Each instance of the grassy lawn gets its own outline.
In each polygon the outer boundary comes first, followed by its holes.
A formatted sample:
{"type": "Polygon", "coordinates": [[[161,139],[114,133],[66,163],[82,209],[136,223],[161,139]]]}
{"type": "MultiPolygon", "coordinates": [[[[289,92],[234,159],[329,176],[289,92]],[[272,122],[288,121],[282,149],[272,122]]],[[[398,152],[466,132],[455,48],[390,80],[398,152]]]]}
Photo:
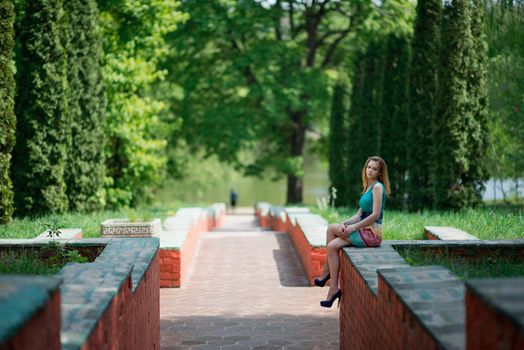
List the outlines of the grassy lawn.
{"type": "Polygon", "coordinates": [[[167,207],[161,206],[154,206],[146,208],[133,210],[104,211],[86,214],[78,213],[68,213],[60,215],[50,215],[38,217],[15,218],[9,225],[0,225],[0,239],[11,239],[34,238],[48,229],[51,224],[55,221],[59,228],[82,228],[84,238],[94,238],[99,237],[100,225],[104,220],[119,218],[141,219],[148,220],[154,218],[160,218],[163,220],[169,215],[173,215],[179,207],[171,206],[167,207]]]}
{"type": "Polygon", "coordinates": [[[0,251],[0,273],[5,274],[32,275],[54,275],[68,262],[84,263],[89,261],[87,258],[82,256],[79,252],[73,249],[66,249],[60,245],[52,242],[43,247],[31,249],[10,249],[0,251]]]}
{"type": "MultiPolygon", "coordinates": [[[[524,239],[524,206],[510,206],[490,205],[458,212],[432,211],[423,211],[419,213],[411,213],[400,211],[388,210],[384,211],[384,239],[393,240],[401,240],[424,239],[423,226],[452,226],[463,230],[481,239],[497,240],[502,239],[524,239]]],[[[333,212],[329,209],[325,210],[320,210],[316,208],[309,208],[314,212],[320,214],[331,223],[339,222],[355,213],[357,209],[340,208],[333,212]]]]}
{"type": "Polygon", "coordinates": [[[445,256],[437,256],[420,250],[416,249],[398,249],[398,251],[409,264],[415,266],[438,265],[442,265],[446,267],[456,274],[460,279],[477,278],[510,277],[520,277],[524,276],[524,261],[512,261],[513,259],[504,259],[501,254],[497,255],[484,257],[477,262],[469,261],[464,258],[445,256]]]}

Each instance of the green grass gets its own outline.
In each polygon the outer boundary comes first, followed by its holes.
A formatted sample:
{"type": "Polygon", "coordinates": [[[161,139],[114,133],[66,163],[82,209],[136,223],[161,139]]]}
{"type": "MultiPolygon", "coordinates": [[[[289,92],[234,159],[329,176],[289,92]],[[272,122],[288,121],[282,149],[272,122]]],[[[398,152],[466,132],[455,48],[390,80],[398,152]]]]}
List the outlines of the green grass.
{"type": "Polygon", "coordinates": [[[80,213],[68,213],[60,215],[49,215],[38,217],[15,218],[12,222],[6,225],[0,225],[0,239],[25,239],[34,238],[48,229],[55,219],[59,228],[82,228],[84,238],[95,238],[100,236],[100,224],[107,219],[124,218],[130,217],[134,220],[140,218],[146,219],[159,218],[163,220],[169,215],[173,215],[178,208],[174,206],[152,206],[152,207],[136,209],[132,210],[104,211],[86,214],[80,213]]]}
{"type": "Polygon", "coordinates": [[[66,249],[60,245],[53,242],[40,248],[28,249],[11,249],[0,251],[0,273],[5,274],[38,275],[54,275],[68,262],[72,262],[83,263],[88,262],[87,258],[80,255],[78,251],[73,249],[66,249]]]}
{"type": "Polygon", "coordinates": [[[477,261],[469,261],[462,257],[441,256],[422,251],[419,249],[414,248],[412,249],[398,249],[399,252],[408,263],[413,266],[440,265],[447,267],[461,279],[476,278],[511,277],[520,277],[524,276],[524,261],[511,261],[499,254],[484,257],[477,261]]]}
{"type": "MultiPolygon", "coordinates": [[[[389,240],[403,240],[424,239],[423,230],[424,226],[452,226],[465,231],[481,239],[493,240],[512,239],[524,239],[524,206],[509,206],[493,205],[458,212],[446,211],[423,211],[419,213],[411,213],[386,209],[384,213],[383,238],[389,240]]],[[[340,221],[356,213],[357,208],[350,210],[346,208],[338,209],[333,212],[329,209],[325,210],[320,210],[316,208],[309,208],[314,212],[320,214],[331,223],[340,221]]]]}

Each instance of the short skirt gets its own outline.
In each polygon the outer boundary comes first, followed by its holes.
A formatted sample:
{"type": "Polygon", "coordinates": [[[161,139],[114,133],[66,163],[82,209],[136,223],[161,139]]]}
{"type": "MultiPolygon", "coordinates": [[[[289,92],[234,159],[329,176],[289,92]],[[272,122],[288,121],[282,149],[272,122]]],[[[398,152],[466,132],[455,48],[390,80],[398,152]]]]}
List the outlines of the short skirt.
{"type": "Polygon", "coordinates": [[[381,237],[375,235],[370,227],[366,227],[353,232],[349,234],[348,239],[352,246],[363,248],[364,247],[376,247],[380,246],[382,241],[381,237]]]}

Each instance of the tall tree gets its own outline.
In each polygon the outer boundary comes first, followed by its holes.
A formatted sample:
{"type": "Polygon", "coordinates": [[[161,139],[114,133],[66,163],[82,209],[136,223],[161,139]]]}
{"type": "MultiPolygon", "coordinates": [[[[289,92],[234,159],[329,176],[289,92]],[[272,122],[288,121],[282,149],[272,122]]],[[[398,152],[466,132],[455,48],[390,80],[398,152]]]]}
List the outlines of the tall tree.
{"type": "MultiPolygon", "coordinates": [[[[477,204],[481,201],[481,184],[484,179],[483,166],[476,163],[483,161],[485,149],[485,115],[485,95],[483,91],[485,67],[479,66],[480,62],[485,62],[485,44],[481,44],[482,38],[476,44],[472,31],[472,14],[479,15],[473,11],[473,3],[468,0],[454,0],[445,6],[442,27],[442,42],[439,102],[438,115],[436,126],[435,141],[439,146],[435,148],[434,165],[432,169],[436,207],[461,209],[477,204]]],[[[478,26],[474,33],[480,35],[478,26]]]]}
{"type": "Polygon", "coordinates": [[[335,205],[340,206],[347,205],[347,193],[346,188],[347,182],[346,180],[347,176],[346,172],[347,166],[347,155],[345,147],[348,141],[348,125],[347,121],[348,111],[348,90],[346,82],[339,82],[335,87],[333,95],[330,123],[329,146],[329,152],[328,156],[329,164],[329,176],[332,187],[337,188],[335,205]]]}
{"type": "Polygon", "coordinates": [[[152,0],[142,3],[138,7],[136,0],[116,0],[106,1],[98,0],[100,13],[104,53],[104,77],[108,101],[104,128],[107,141],[105,152],[106,172],[105,184],[108,204],[113,207],[135,205],[140,201],[149,197],[156,186],[160,184],[165,174],[167,137],[170,132],[171,125],[177,125],[177,119],[169,115],[170,120],[165,120],[166,102],[156,97],[154,91],[156,84],[164,78],[167,72],[160,67],[159,63],[169,51],[169,47],[165,40],[166,34],[175,31],[179,22],[186,18],[178,9],[180,1],[166,0],[152,0]]]}
{"type": "Polygon", "coordinates": [[[366,158],[366,152],[362,145],[366,143],[365,122],[365,106],[367,102],[363,99],[364,93],[365,72],[366,64],[365,58],[366,56],[364,52],[360,52],[355,55],[353,66],[351,99],[350,108],[348,119],[348,140],[346,149],[347,155],[347,165],[346,176],[347,180],[346,191],[347,201],[350,206],[358,205],[358,194],[362,191],[361,180],[361,169],[366,158]]]}
{"type": "Polygon", "coordinates": [[[349,115],[350,126],[347,153],[348,162],[347,167],[347,196],[349,205],[357,204],[358,194],[362,191],[361,170],[368,156],[380,155],[382,126],[382,100],[384,73],[384,64],[385,54],[383,37],[379,36],[371,41],[363,52],[355,55],[353,77],[353,86],[351,98],[351,109],[349,115]]]}
{"type": "Polygon", "coordinates": [[[102,55],[101,40],[98,28],[98,10],[95,0],[69,0],[64,3],[64,9],[69,19],[68,70],[69,94],[69,110],[71,114],[71,134],[72,144],[69,148],[68,157],[68,166],[66,175],[67,185],[67,192],[71,210],[87,211],[99,209],[103,206],[105,199],[103,184],[105,168],[103,153],[105,144],[103,131],[104,115],[106,106],[105,101],[104,86],[102,78],[102,55]]]}
{"type": "Polygon", "coordinates": [[[522,178],[524,173],[524,42],[521,37],[524,30],[524,1],[503,1],[489,0],[485,2],[488,15],[486,19],[489,62],[488,75],[490,130],[491,137],[490,150],[489,169],[492,176],[496,178],[522,178]]]}
{"type": "Polygon", "coordinates": [[[408,206],[411,211],[431,207],[433,203],[433,191],[430,179],[431,157],[433,141],[433,125],[435,124],[438,88],[439,52],[440,41],[441,0],[420,0],[417,4],[416,16],[414,28],[414,36],[412,42],[412,55],[410,76],[409,125],[407,140],[408,152],[408,206]]]}
{"type": "Polygon", "coordinates": [[[14,18],[15,16],[14,7],[11,0],[0,0],[0,107],[0,224],[5,224],[10,221],[13,211],[13,192],[11,179],[9,175],[10,168],[11,154],[15,141],[15,128],[16,120],[14,112],[14,92],[15,88],[13,72],[11,64],[14,44],[14,18]]]}
{"type": "Polygon", "coordinates": [[[488,178],[487,159],[489,144],[488,136],[489,120],[488,94],[487,87],[487,71],[488,67],[487,48],[487,42],[485,28],[485,17],[486,11],[483,1],[479,0],[473,0],[471,4],[471,24],[472,46],[469,67],[469,73],[467,78],[468,86],[468,92],[472,117],[471,128],[468,133],[468,145],[470,152],[468,158],[472,160],[464,182],[473,189],[473,195],[472,204],[477,204],[481,202],[484,188],[484,183],[488,178]]]}
{"type": "Polygon", "coordinates": [[[406,141],[408,125],[409,75],[410,49],[410,39],[408,34],[401,32],[389,34],[387,38],[387,51],[385,59],[385,69],[386,75],[383,81],[383,92],[381,114],[381,123],[382,127],[381,138],[381,154],[387,163],[392,190],[392,194],[388,202],[395,208],[401,209],[404,205],[404,196],[406,189],[405,181],[407,168],[407,152],[406,141]]]}
{"type": "Polygon", "coordinates": [[[15,108],[18,124],[16,132],[16,143],[13,154],[13,177],[16,209],[19,214],[31,214],[67,211],[68,205],[64,176],[70,124],[67,101],[67,75],[66,71],[67,59],[64,47],[65,41],[65,20],[61,0],[32,0],[27,2],[19,36],[20,48],[17,65],[17,90],[15,108]]]}
{"type": "Polygon", "coordinates": [[[380,36],[371,41],[368,45],[364,59],[365,65],[365,72],[362,96],[362,114],[360,120],[364,127],[363,131],[365,134],[359,146],[364,150],[365,158],[379,154],[381,150],[382,130],[382,105],[384,76],[385,42],[384,37],[380,36]]]}
{"type": "Polygon", "coordinates": [[[345,58],[339,48],[349,44],[351,35],[364,31],[376,6],[373,2],[345,1],[328,1],[278,0],[273,3],[249,1],[235,2],[184,2],[182,9],[190,14],[190,20],[172,37],[176,52],[167,62],[176,62],[171,79],[181,83],[185,95],[175,111],[184,117],[184,135],[191,143],[203,146],[210,153],[217,153],[221,160],[234,163],[247,174],[259,174],[268,167],[287,177],[287,203],[301,202],[303,189],[302,164],[307,130],[313,129],[320,119],[327,120],[325,101],[328,97],[329,70],[336,70],[345,58]],[[238,155],[247,150],[251,152],[247,160],[238,155]]]}

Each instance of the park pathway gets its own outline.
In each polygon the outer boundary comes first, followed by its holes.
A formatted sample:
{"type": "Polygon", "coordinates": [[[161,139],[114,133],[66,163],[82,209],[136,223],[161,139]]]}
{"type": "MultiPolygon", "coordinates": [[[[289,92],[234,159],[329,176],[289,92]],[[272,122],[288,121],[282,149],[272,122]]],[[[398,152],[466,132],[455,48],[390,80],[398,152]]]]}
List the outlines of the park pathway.
{"type": "Polygon", "coordinates": [[[318,303],[327,294],[327,289],[309,287],[302,267],[290,240],[286,234],[261,229],[252,215],[227,215],[222,226],[215,231],[201,234],[189,274],[184,286],[176,289],[160,289],[161,323],[161,349],[245,349],[339,349],[338,309],[322,309],[318,303]]]}

